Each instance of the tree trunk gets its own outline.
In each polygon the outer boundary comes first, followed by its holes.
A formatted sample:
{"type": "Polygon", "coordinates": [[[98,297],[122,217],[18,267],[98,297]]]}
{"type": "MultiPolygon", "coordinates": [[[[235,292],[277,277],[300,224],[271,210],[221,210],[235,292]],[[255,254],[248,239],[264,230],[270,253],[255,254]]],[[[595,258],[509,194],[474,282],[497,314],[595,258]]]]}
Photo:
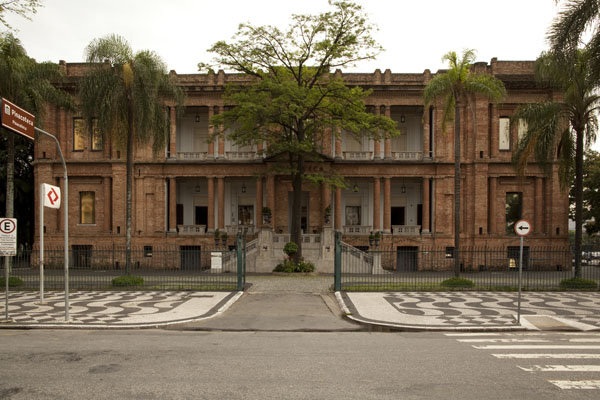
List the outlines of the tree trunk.
{"type": "Polygon", "coordinates": [[[134,136],[133,113],[133,106],[132,99],[129,99],[128,104],[128,126],[127,139],[126,162],[126,272],[129,276],[131,269],[131,244],[132,212],[132,190],[133,168],[133,146],[134,136]]]}
{"type": "MultiPolygon", "coordinates": [[[[7,130],[3,129],[7,136],[8,145],[7,154],[6,183],[6,191],[5,218],[14,218],[14,160],[15,154],[14,133],[7,130]]],[[[7,256],[5,257],[4,268],[11,273],[11,265],[12,257],[7,256]]]]}
{"type": "Polygon", "coordinates": [[[575,171],[575,234],[574,257],[575,262],[574,275],[575,278],[581,278],[582,237],[583,225],[583,164],[584,142],[584,128],[576,129],[576,148],[575,171]]]}
{"type": "Polygon", "coordinates": [[[298,245],[298,252],[293,256],[293,260],[296,264],[302,258],[301,215],[302,191],[302,176],[304,172],[304,157],[300,154],[297,161],[297,171],[292,177],[292,185],[293,189],[292,200],[292,209],[291,234],[291,241],[298,245]]]}
{"type": "Polygon", "coordinates": [[[454,181],[454,259],[454,273],[455,277],[459,277],[460,273],[460,260],[459,256],[460,250],[460,222],[461,218],[460,209],[461,200],[460,189],[461,184],[460,169],[461,144],[460,141],[460,123],[461,105],[457,99],[455,106],[455,123],[454,142],[455,140],[454,169],[455,174],[454,181]]]}

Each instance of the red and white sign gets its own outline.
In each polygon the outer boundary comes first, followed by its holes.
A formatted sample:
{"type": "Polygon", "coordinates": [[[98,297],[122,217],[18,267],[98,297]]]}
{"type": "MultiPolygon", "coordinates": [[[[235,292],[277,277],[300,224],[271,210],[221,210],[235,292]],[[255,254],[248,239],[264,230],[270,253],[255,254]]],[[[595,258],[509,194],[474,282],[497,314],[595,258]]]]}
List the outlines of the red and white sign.
{"type": "Polygon", "coordinates": [[[5,99],[2,97],[2,110],[0,113],[2,126],[27,138],[33,140],[35,139],[35,116],[5,99]]]}
{"type": "Polygon", "coordinates": [[[17,252],[17,220],[13,218],[0,218],[0,256],[16,256],[17,252]]]}
{"type": "Polygon", "coordinates": [[[47,184],[42,184],[42,188],[41,192],[43,196],[44,206],[47,207],[56,209],[60,208],[61,202],[61,192],[59,187],[47,184]]]}
{"type": "Polygon", "coordinates": [[[525,220],[521,220],[517,221],[514,227],[516,234],[523,237],[529,235],[531,232],[531,225],[529,221],[525,220]]]}

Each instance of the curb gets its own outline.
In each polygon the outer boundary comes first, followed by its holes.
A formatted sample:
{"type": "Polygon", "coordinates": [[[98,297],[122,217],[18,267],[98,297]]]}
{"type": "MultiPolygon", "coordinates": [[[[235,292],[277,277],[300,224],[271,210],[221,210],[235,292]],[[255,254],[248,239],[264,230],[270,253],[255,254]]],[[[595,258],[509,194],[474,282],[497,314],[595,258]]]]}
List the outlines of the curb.
{"type": "Polygon", "coordinates": [[[80,330],[91,329],[117,330],[128,329],[142,329],[159,328],[177,324],[200,321],[213,318],[223,313],[229,308],[245,293],[239,290],[238,292],[233,292],[218,303],[208,312],[200,316],[195,317],[163,322],[154,322],[131,324],[91,324],[73,323],[67,322],[59,323],[15,324],[10,321],[0,320],[0,329],[76,329],[80,330]]]}

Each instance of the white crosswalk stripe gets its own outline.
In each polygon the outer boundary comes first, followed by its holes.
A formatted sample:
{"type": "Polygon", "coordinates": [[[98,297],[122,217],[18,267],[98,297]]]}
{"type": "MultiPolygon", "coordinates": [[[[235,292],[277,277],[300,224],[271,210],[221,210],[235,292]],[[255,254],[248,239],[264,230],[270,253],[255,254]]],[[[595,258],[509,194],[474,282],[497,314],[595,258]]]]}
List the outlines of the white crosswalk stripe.
{"type": "Polygon", "coordinates": [[[478,350],[495,350],[490,354],[495,358],[508,360],[513,359],[519,363],[514,366],[521,370],[544,378],[549,383],[562,390],[600,390],[600,333],[584,332],[529,332],[513,333],[449,333],[445,335],[455,338],[457,342],[467,344],[478,350]],[[528,364],[526,360],[559,360],[564,364],[528,364]]]}

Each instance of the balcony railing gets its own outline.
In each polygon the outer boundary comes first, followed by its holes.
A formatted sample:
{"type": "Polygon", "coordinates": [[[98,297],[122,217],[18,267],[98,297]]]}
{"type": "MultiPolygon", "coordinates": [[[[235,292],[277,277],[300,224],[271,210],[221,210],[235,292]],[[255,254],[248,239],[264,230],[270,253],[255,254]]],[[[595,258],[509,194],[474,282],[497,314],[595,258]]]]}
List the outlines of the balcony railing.
{"type": "Polygon", "coordinates": [[[369,151],[353,152],[346,151],[342,153],[345,160],[371,160],[372,158],[372,152],[369,151]]]}
{"type": "Polygon", "coordinates": [[[391,155],[392,159],[397,160],[422,160],[423,157],[422,152],[418,151],[416,152],[392,152],[391,155]]]}
{"type": "Polygon", "coordinates": [[[206,225],[177,225],[177,231],[179,235],[204,235],[206,232],[206,225]]]}
{"type": "Polygon", "coordinates": [[[206,160],[207,158],[208,153],[206,152],[177,152],[177,159],[182,160],[206,160]]]}
{"type": "Polygon", "coordinates": [[[248,235],[253,235],[255,232],[255,225],[226,225],[225,230],[229,236],[233,236],[237,235],[238,232],[244,233],[244,229],[247,236],[248,235]]]}
{"type": "Polygon", "coordinates": [[[372,226],[346,225],[348,226],[343,226],[343,232],[344,234],[355,235],[368,235],[372,230],[372,226]]]}
{"type": "Polygon", "coordinates": [[[420,225],[393,225],[392,228],[392,234],[395,235],[399,235],[416,236],[420,235],[420,231],[421,227],[420,225]]]}
{"type": "Polygon", "coordinates": [[[258,159],[259,155],[254,151],[243,151],[239,152],[231,151],[230,152],[226,152],[226,158],[233,161],[238,160],[251,160],[258,159]]]}

